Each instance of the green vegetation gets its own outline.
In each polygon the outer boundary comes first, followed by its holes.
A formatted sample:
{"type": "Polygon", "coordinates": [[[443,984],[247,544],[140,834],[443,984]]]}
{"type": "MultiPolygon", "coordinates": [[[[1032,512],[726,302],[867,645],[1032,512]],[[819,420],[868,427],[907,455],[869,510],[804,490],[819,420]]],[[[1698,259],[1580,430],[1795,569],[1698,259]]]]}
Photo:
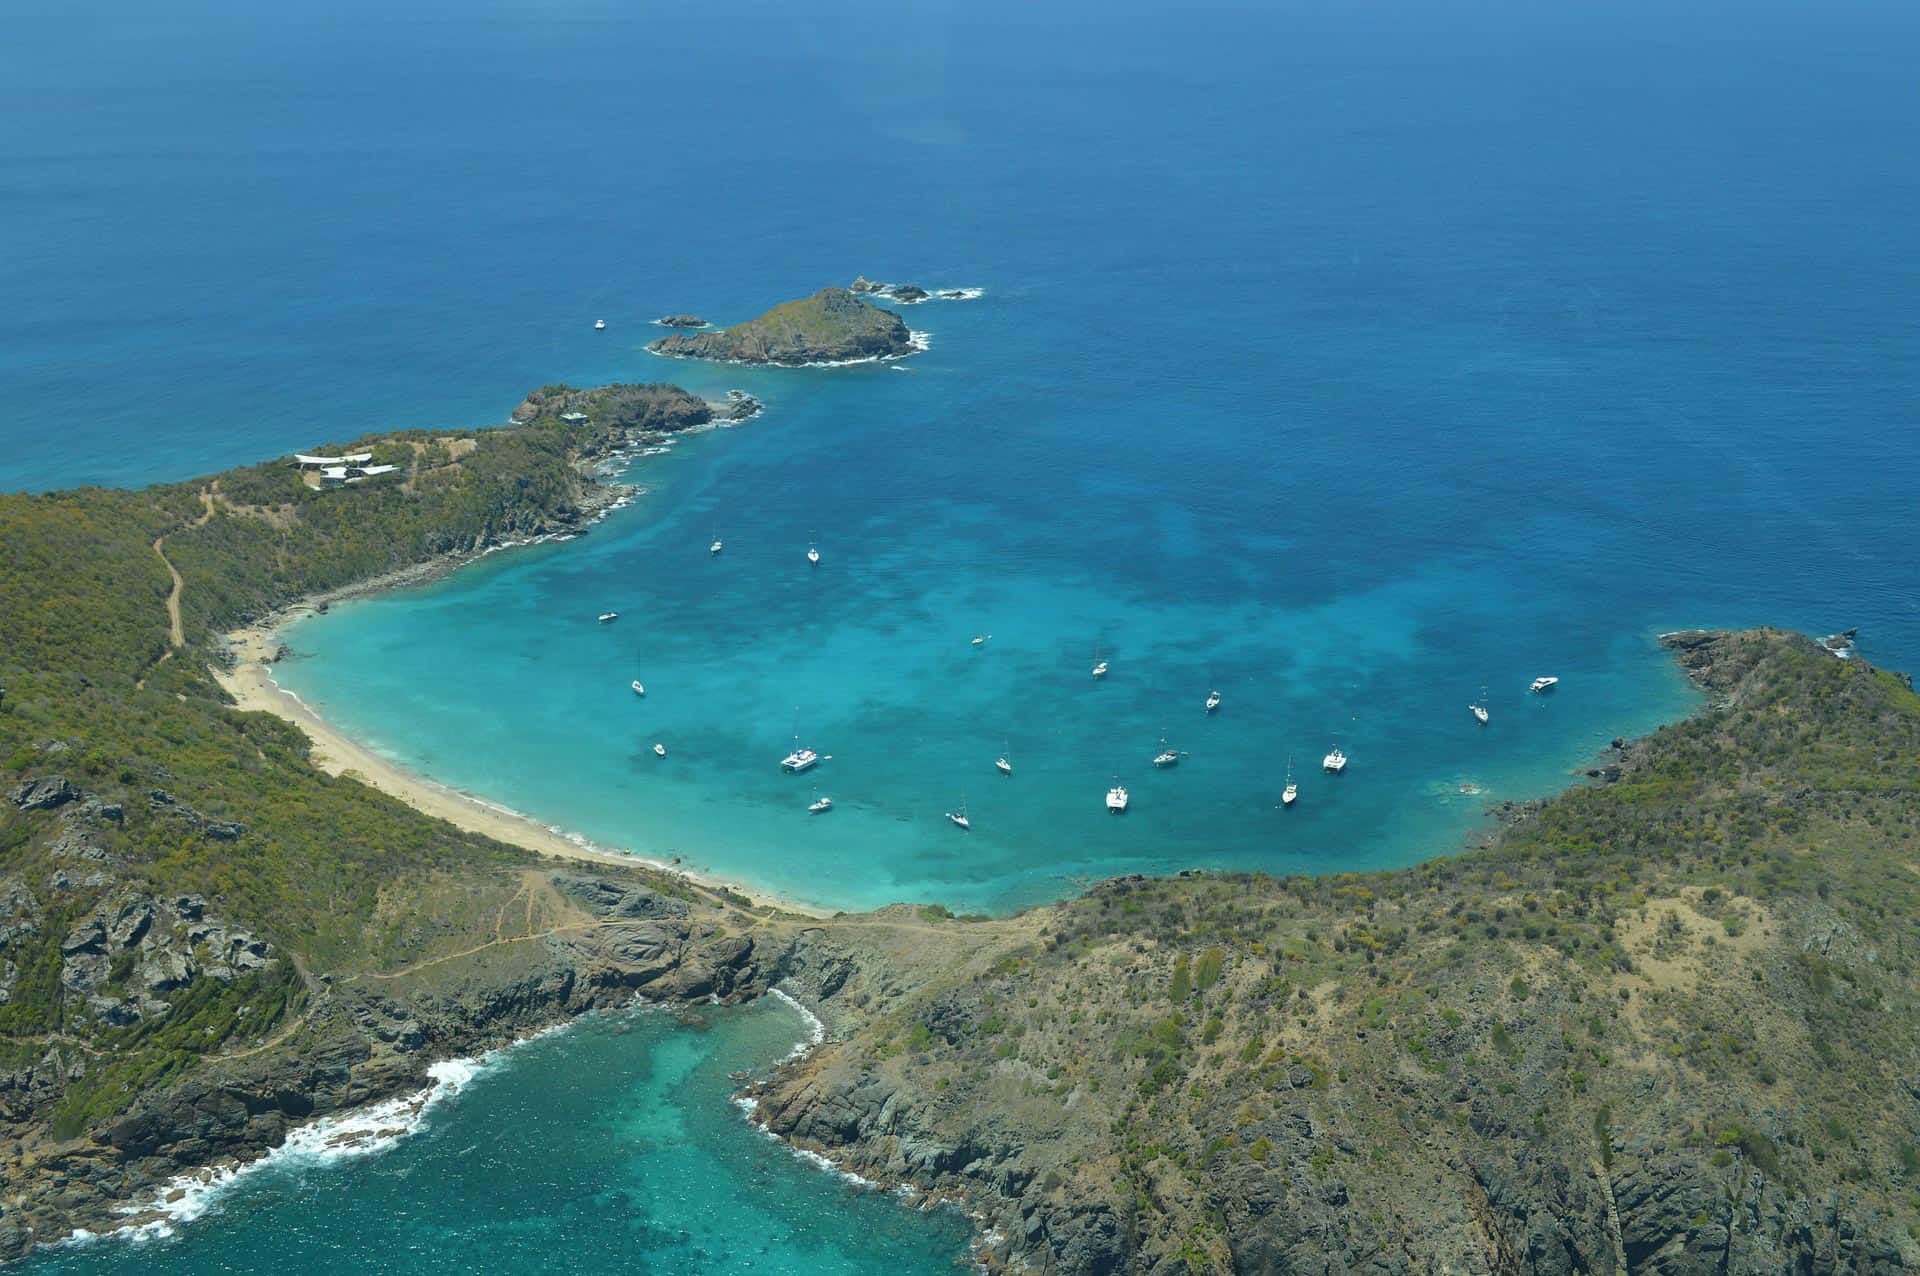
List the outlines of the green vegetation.
{"type": "Polygon", "coordinates": [[[648,347],[661,354],[752,363],[796,364],[904,355],[914,349],[907,326],[895,313],[872,306],[844,288],[826,288],[810,296],[779,304],[756,319],[723,330],[665,336],[648,347]]]}
{"type": "Polygon", "coordinates": [[[0,496],[0,799],[0,927],[23,918],[0,952],[0,973],[13,972],[0,1007],[0,1049],[77,1049],[50,1125],[58,1136],[74,1134],[113,1116],[143,1091],[180,1077],[206,1056],[268,1038],[310,995],[293,963],[339,974],[406,964],[462,941],[495,917],[524,853],[454,829],[350,780],[327,776],[309,764],[305,737],[278,718],[236,712],[207,668],[226,659],[218,634],[298,597],[499,540],[575,525],[593,498],[581,462],[621,442],[639,404],[705,412],[705,405],[670,387],[618,387],[600,420],[565,426],[550,412],[513,427],[454,436],[405,431],[340,445],[405,467],[394,475],[322,490],[284,461],[137,492],[96,490],[0,496]],[[220,980],[203,974],[159,997],[167,1010],[117,1024],[99,1007],[133,995],[135,951],[114,951],[87,997],[64,986],[62,943],[72,927],[129,896],[203,895],[223,921],[265,938],[278,955],[264,970],[220,980]],[[10,797],[26,781],[52,775],[119,812],[73,822],[76,798],[53,810],[21,810],[10,797]],[[169,632],[170,567],[180,573],[180,646],[169,632]]]}
{"type": "MultiPolygon", "coordinates": [[[[1920,1061],[1920,700],[1902,679],[1830,656],[1802,638],[1762,630],[1681,647],[1719,703],[1629,749],[1619,782],[1572,789],[1475,852],[1393,873],[1282,879],[1226,874],[1108,882],[1047,912],[1042,949],[904,995],[903,1014],[935,997],[950,1025],[957,1005],[1028,1006],[996,1058],[976,1031],[935,1036],[927,1051],[884,1067],[927,1140],[1039,1120],[1010,1098],[1000,1069],[1019,1065],[1026,1095],[1073,1108],[1077,1123],[1053,1122],[1029,1169],[1077,1171],[1084,1199],[1106,1200],[1151,1255],[1202,1252],[1211,1271],[1267,1233],[1323,1239],[1324,1201],[1301,1177],[1338,1184],[1347,1253],[1438,1251],[1441,1222],[1421,1201],[1467,1199],[1480,1189],[1454,1175],[1469,1165],[1497,1168],[1517,1232],[1563,1208],[1552,1175],[1651,1175],[1728,1227],[1734,1207],[1779,1212],[1840,1198],[1855,1226],[1904,1246],[1920,1220],[1912,1081],[1920,1061]]],[[[1593,1238],[1592,1264],[1612,1268],[1611,1243],[1590,1216],[1565,1215],[1555,1225],[1593,1238]]],[[[809,1064],[809,1085],[838,1067],[829,1050],[809,1064]]]]}

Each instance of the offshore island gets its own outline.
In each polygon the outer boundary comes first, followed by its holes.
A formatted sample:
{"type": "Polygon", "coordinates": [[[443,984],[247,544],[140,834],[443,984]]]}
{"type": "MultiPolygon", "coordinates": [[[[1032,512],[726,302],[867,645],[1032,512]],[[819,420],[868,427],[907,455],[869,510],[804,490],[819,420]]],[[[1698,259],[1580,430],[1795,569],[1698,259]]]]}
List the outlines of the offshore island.
{"type": "Polygon", "coordinates": [[[688,334],[677,333],[657,339],[646,348],[660,355],[737,363],[797,366],[859,362],[903,357],[919,349],[909,328],[897,314],[866,302],[846,288],[828,287],[806,297],[778,305],[751,321],[728,328],[688,334]]]}
{"type": "MultiPolygon", "coordinates": [[[[284,458],[184,483],[0,497],[0,950],[0,1256],[142,1220],[141,1206],[185,1171],[260,1156],[304,1121],[424,1088],[431,1065],[641,994],[664,1003],[737,1002],[780,989],[820,1017],[824,1041],[745,1087],[767,1129],[873,1181],[964,1206],[978,1222],[985,1266],[1076,1273],[1207,1271],[1890,1273],[1920,1268],[1916,910],[1920,903],[1920,707],[1908,680],[1780,630],[1674,633],[1662,639],[1705,696],[1695,716],[1609,750],[1582,784],[1514,813],[1477,848],[1395,872],[1311,878],[1201,873],[1104,881],[1078,897],[1004,918],[958,918],[935,906],[819,918],[726,886],[469,820],[399,772],[384,793],[327,757],[268,695],[235,701],[247,665],[227,636],[318,597],[443,570],[498,545],[579,533],[626,491],[598,477],[608,463],[665,436],[756,411],[661,385],[539,389],[498,430],[386,432],[327,449],[318,471],[284,458]]],[[[898,318],[832,288],[737,329],[661,339],[675,353],[763,362],[895,354],[898,318]]]]}

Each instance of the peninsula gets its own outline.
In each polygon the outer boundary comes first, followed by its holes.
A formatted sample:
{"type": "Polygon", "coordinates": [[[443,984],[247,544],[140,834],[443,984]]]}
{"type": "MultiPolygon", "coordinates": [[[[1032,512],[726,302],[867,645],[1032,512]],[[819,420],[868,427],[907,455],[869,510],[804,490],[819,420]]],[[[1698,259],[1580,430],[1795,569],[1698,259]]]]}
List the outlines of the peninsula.
{"type": "Polygon", "coordinates": [[[364,481],[318,487],[285,459],[180,484],[0,497],[0,958],[0,1258],[85,1228],[107,1231],[178,1173],[276,1147],[303,1120],[422,1088],[431,1064],[641,993],[662,1002],[740,1001],[779,987],[822,1017],[828,1040],[748,1087],[770,1130],[876,1181],[963,1203],[980,1221],[984,1263],[1060,1273],[1209,1271],[1891,1273],[1920,1269],[1920,946],[1920,700],[1905,679],[1781,631],[1673,634],[1663,640],[1708,698],[1696,716],[1611,750],[1589,782],[1522,812],[1478,850],[1391,873],[1314,878],[1203,874],[1120,879],[1009,918],[955,918],[935,906],[816,918],[662,869],[543,854],[458,826],[326,767],[294,723],[237,707],[220,680],[234,658],[224,635],[313,595],[443,565],[512,540],[581,530],[622,491],[595,474],[622,449],[744,409],[659,386],[537,390],[500,430],[385,433],[317,450],[371,457],[364,481]]]}
{"type": "Polygon", "coordinates": [[[777,305],[755,320],[728,328],[690,334],[677,333],[657,339],[647,347],[656,354],[750,364],[797,365],[852,362],[899,357],[916,351],[912,333],[897,314],[866,303],[846,288],[831,287],[807,297],[777,305]]]}

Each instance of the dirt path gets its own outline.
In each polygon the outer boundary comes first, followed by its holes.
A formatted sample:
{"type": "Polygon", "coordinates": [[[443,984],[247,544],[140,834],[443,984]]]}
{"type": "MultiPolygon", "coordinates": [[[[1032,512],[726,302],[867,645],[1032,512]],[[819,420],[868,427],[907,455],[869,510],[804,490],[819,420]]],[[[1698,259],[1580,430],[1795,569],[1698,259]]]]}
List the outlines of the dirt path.
{"type": "Polygon", "coordinates": [[[172,585],[166,604],[169,620],[169,640],[172,647],[177,649],[185,646],[180,600],[184,587],[183,579],[165,555],[163,548],[164,536],[154,540],[153,549],[171,577],[172,585]]]}
{"type": "MultiPolygon", "coordinates": [[[[181,599],[184,588],[183,578],[164,553],[164,535],[155,539],[152,547],[170,576],[172,584],[166,603],[169,622],[169,642],[172,649],[180,649],[186,645],[181,610],[181,599]]],[[[189,530],[203,526],[215,516],[216,508],[211,489],[203,489],[198,493],[204,512],[187,526],[189,530]]],[[[170,658],[172,651],[161,654],[160,662],[170,658]]]]}

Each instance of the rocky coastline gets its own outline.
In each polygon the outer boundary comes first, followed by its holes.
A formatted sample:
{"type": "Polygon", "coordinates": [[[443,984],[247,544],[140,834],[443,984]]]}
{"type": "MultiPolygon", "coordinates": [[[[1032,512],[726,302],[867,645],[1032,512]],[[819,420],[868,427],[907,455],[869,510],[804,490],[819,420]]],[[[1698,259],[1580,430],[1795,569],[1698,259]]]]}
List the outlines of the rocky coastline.
{"type": "MultiPolygon", "coordinates": [[[[730,933],[702,894],[691,905],[629,876],[534,870],[540,889],[581,910],[587,921],[528,942],[506,956],[483,955],[444,970],[431,990],[364,977],[337,980],[298,969],[306,1003],[297,1021],[268,1048],[212,1059],[185,1083],[151,1093],[93,1136],[0,1152],[10,1192],[0,1227],[0,1261],[79,1231],[99,1234],[165,1220],[167,1203],[156,1195],[184,1176],[245,1164],[275,1149],[302,1125],[428,1089],[434,1063],[489,1051],[588,1011],[629,1005],[638,997],[670,1005],[735,1004],[766,992],[769,972],[753,938],[730,933]]],[[[287,955],[214,921],[204,900],[131,894],[120,898],[112,912],[82,920],[69,938],[68,972],[80,976],[121,952],[139,953],[141,978],[159,989],[184,978],[211,935],[244,957],[213,969],[223,979],[284,964],[287,955]],[[168,924],[182,916],[197,920],[190,932],[168,924]],[[199,935],[186,950],[167,936],[199,935]]],[[[18,1115],[57,1082],[68,1061],[52,1056],[0,1073],[0,1091],[18,1115]]],[[[76,792],[77,811],[92,799],[76,792]]]]}
{"type": "Polygon", "coordinates": [[[898,315],[867,303],[845,288],[826,288],[810,296],[778,305],[756,319],[732,327],[690,334],[672,334],[650,343],[647,349],[659,355],[752,365],[803,366],[845,364],[898,358],[918,350],[912,333],[898,315]]]}
{"type": "MultiPolygon", "coordinates": [[[[757,1120],[798,1147],[885,1188],[912,1187],[917,1199],[956,1199],[982,1226],[980,1261],[989,1268],[1078,1274],[1220,1270],[1877,1274],[1920,1269],[1920,1245],[1889,1216],[1890,1203],[1814,1189],[1816,1161],[1796,1160],[1795,1119],[1839,1132],[1839,1119],[1795,1117],[1821,1074],[1794,1070],[1768,1036],[1827,1013],[1819,980],[1790,992],[1805,952],[1830,953],[1837,933],[1858,965],[1866,942],[1821,899],[1763,901],[1736,888],[1654,875],[1642,881],[1632,915],[1602,914],[1596,931],[1613,955],[1592,966],[1565,930],[1580,913],[1561,911],[1558,966],[1536,957],[1515,965],[1516,948],[1460,936],[1453,957],[1386,966],[1426,921],[1460,915],[1433,883],[1474,878],[1481,860],[1497,879],[1567,824],[1567,811],[1671,774],[1682,759],[1732,748],[1725,734],[1751,708],[1803,691],[1829,653],[1797,634],[1684,631],[1661,638],[1711,705],[1677,728],[1615,744],[1593,770],[1602,782],[1519,810],[1490,848],[1448,876],[1444,861],[1396,874],[1297,885],[1241,875],[1185,874],[1097,883],[1087,896],[1049,909],[1040,948],[983,941],[979,961],[927,986],[876,985],[857,964],[832,984],[800,989],[838,1026],[823,1046],[750,1087],[757,1120]],[[1678,1035],[1642,1016],[1752,1014],[1750,986],[1764,982],[1776,1000],[1777,1026],[1754,1032],[1759,1081],[1716,1070],[1703,1077],[1678,1035]],[[1271,896],[1298,997],[1283,974],[1229,938],[1249,897],[1271,896]],[[1209,950],[1123,919],[1204,906],[1217,945],[1209,950]],[[1163,1090],[1148,1062],[1222,1035],[1230,1049],[1191,1056],[1190,1097],[1163,1090]],[[1175,1013],[1139,1029],[1126,1025],[1146,983],[1171,977],[1175,1013]],[[1311,974],[1311,951],[1333,931],[1336,953],[1371,946],[1357,975],[1336,959],[1311,974]],[[1209,979],[1228,992],[1183,1017],[1178,1004],[1209,979]],[[1299,1003],[1298,1022],[1261,1011],[1270,987],[1299,1003]],[[1097,997],[1084,978],[1089,962],[1125,990],[1097,997]],[[1239,1040],[1242,1009],[1265,1030],[1239,1040]]],[[[1870,714],[1903,684],[1865,667],[1825,677],[1830,690],[1870,714]]],[[[1512,933],[1520,955],[1539,942],[1536,924],[1512,933]]],[[[1911,1120],[1913,1099],[1898,1095],[1888,1116],[1911,1120]]],[[[1864,1118],[1857,1100],[1834,1096],[1850,1123],[1864,1118]]]]}

